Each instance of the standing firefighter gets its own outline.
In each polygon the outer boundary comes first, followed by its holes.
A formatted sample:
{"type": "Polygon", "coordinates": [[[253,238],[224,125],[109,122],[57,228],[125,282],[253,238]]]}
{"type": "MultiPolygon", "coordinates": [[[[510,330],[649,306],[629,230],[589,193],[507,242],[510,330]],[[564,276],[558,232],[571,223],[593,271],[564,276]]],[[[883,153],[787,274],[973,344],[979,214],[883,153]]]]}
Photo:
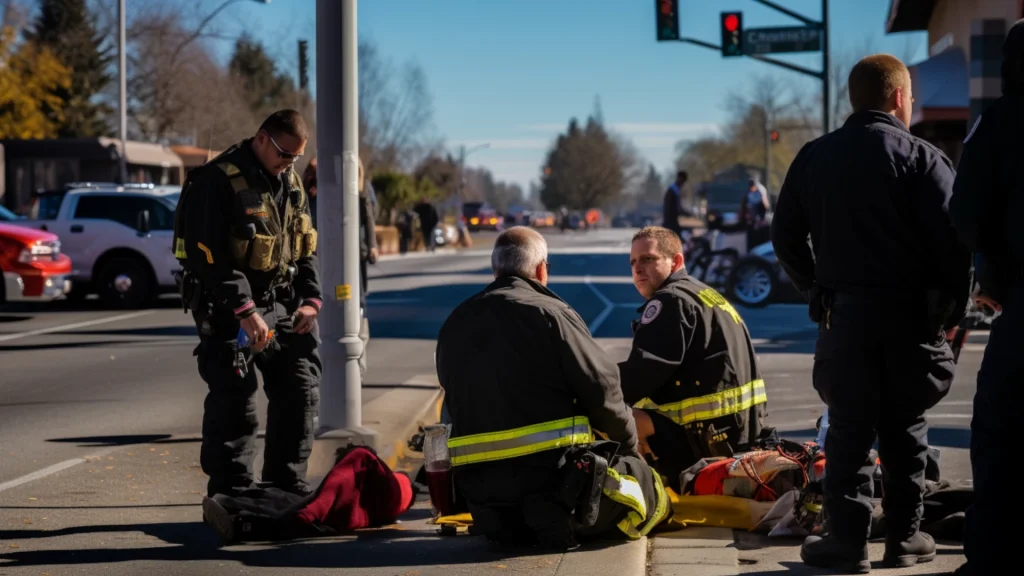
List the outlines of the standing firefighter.
{"type": "Polygon", "coordinates": [[[274,487],[300,495],[310,492],[305,480],[306,465],[313,443],[313,420],[319,401],[318,386],[322,368],[317,349],[317,316],[322,303],[315,258],[317,235],[310,217],[308,199],[292,166],[303,153],[307,139],[307,127],[298,112],[284,109],[269,116],[253,138],[243,140],[192,173],[184,186],[175,219],[174,252],[183,264],[182,296],[197,325],[201,344],[195,349],[200,374],[209,389],[205,402],[201,456],[202,469],[209,476],[208,495],[237,493],[252,485],[257,424],[256,405],[257,381],[252,365],[262,372],[268,405],[262,481],[274,487]]]}
{"type": "Polygon", "coordinates": [[[855,64],[849,76],[849,95],[854,112],[841,128],[806,145],[792,163],[778,200],[770,235],[779,261],[799,289],[809,296],[811,319],[819,324],[812,383],[828,407],[829,425],[826,437],[825,509],[830,529],[825,537],[811,536],[805,542],[800,556],[809,565],[863,572],[870,571],[867,542],[871,525],[874,463],[868,456],[876,437],[885,472],[883,505],[887,527],[884,563],[906,567],[935,558],[935,542],[920,530],[927,454],[926,412],[947,394],[954,376],[953,355],[943,333],[957,324],[966,312],[971,282],[970,256],[958,241],[946,208],[951,194],[954,175],[952,164],[940,150],[908,132],[913,101],[910,75],[905,65],[890,55],[872,55],[855,64]],[[900,310],[901,322],[892,323],[892,310],[900,310]]]}
{"type": "Polygon", "coordinates": [[[1023,19],[1012,26],[1003,44],[1002,95],[981,114],[966,139],[950,204],[950,213],[961,239],[977,256],[979,282],[982,290],[1002,306],[1002,313],[993,323],[977,380],[971,427],[971,458],[975,500],[966,513],[965,550],[968,561],[956,574],[966,576],[1006,573],[1002,568],[1016,561],[1016,533],[1002,522],[1018,517],[1022,506],[1013,495],[1016,490],[1016,477],[1005,469],[1006,457],[1016,451],[1016,426],[1022,399],[1024,364],[1020,351],[1020,335],[1024,322],[1024,236],[1020,224],[1024,208],[1024,187],[1018,163],[1024,148],[1019,136],[1024,127],[1024,23],[1023,19]]]}

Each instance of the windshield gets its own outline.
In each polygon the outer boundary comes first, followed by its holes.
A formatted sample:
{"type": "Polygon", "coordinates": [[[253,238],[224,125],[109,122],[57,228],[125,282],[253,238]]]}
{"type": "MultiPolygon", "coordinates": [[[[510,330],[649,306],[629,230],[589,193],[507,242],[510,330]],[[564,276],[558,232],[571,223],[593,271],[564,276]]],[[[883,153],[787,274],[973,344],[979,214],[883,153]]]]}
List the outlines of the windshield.
{"type": "Polygon", "coordinates": [[[180,193],[173,193],[171,194],[167,194],[162,197],[167,204],[173,209],[176,209],[178,203],[180,198],[180,193]]]}
{"type": "Polygon", "coordinates": [[[18,216],[5,207],[0,204],[0,221],[10,221],[17,220],[18,216]]]}

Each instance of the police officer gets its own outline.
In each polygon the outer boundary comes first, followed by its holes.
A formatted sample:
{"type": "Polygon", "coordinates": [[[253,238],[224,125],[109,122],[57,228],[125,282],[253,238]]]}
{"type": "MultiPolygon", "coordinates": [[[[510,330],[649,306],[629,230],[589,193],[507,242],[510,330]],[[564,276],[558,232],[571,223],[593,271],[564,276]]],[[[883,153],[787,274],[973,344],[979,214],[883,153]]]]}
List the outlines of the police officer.
{"type": "Polygon", "coordinates": [[[319,401],[318,386],[322,368],[317,349],[317,316],[322,302],[314,254],[317,236],[309,215],[308,200],[292,164],[303,154],[309,132],[298,111],[284,109],[269,116],[254,137],[240,142],[188,175],[176,213],[174,249],[185,270],[182,286],[183,300],[193,313],[201,340],[197,350],[199,372],[209,389],[205,402],[201,456],[202,469],[209,476],[208,493],[234,495],[251,485],[257,428],[256,403],[257,381],[252,365],[261,369],[268,406],[262,480],[270,486],[301,495],[310,492],[304,476],[313,440],[313,420],[319,401]]]}
{"type": "Polygon", "coordinates": [[[651,226],[642,229],[633,236],[630,258],[634,286],[647,299],[638,322],[634,320],[634,339],[629,357],[619,365],[623,395],[628,404],[650,407],[634,410],[641,447],[654,455],[656,469],[668,479],[669,485],[678,492],[681,488],[679,474],[704,457],[729,456],[748,447],[762,435],[767,405],[767,396],[748,329],[736,310],[715,290],[689,276],[686,272],[680,239],[671,229],[651,226]]]}
{"type": "Polygon", "coordinates": [[[675,182],[666,190],[663,200],[663,227],[671,230],[678,235],[683,231],[679,223],[679,216],[685,216],[689,217],[693,215],[682,204],[682,194],[683,188],[688,179],[688,173],[684,171],[679,170],[675,182]]]}
{"type": "Polygon", "coordinates": [[[504,231],[496,240],[491,260],[495,281],[455,309],[439,331],[436,360],[439,380],[445,391],[446,420],[451,422],[449,445],[456,487],[474,518],[474,530],[500,542],[533,544],[565,550],[575,547],[579,539],[599,535],[638,539],[671,515],[671,509],[660,479],[638,455],[635,423],[622,397],[616,366],[592,337],[579,315],[546,287],[548,276],[547,247],[544,238],[532,228],[517,226],[504,231]],[[595,443],[595,430],[604,433],[613,445],[595,443]]]}
{"type": "Polygon", "coordinates": [[[813,370],[813,385],[827,405],[830,423],[826,438],[825,510],[830,522],[826,537],[807,537],[801,555],[807,565],[868,572],[867,542],[871,519],[874,462],[867,457],[877,435],[884,473],[884,506],[887,528],[885,564],[907,566],[935,558],[935,542],[920,531],[927,452],[926,411],[946,395],[954,375],[954,361],[944,333],[964,316],[970,292],[970,255],[959,243],[946,210],[954,179],[953,165],[941,151],[909,132],[913,100],[910,75],[904,64],[890,55],[871,55],[856,63],[849,75],[849,97],[854,111],[841,128],[805,145],[792,163],[779,197],[772,225],[772,240],[779,261],[798,289],[808,295],[812,320],[820,323],[813,370]]]}
{"type": "Polygon", "coordinates": [[[977,381],[971,432],[971,456],[975,499],[966,516],[965,551],[968,561],[958,574],[997,574],[1016,559],[1014,533],[1005,526],[1004,519],[1018,517],[1021,506],[1013,495],[1016,490],[1014,476],[1003,469],[1004,458],[1017,450],[1016,435],[1022,397],[1020,376],[1024,367],[1020,356],[1019,335],[1024,324],[1024,236],[1021,232],[1021,221],[1024,216],[1023,190],[1018,164],[1024,147],[1018,138],[1024,129],[1024,21],[1019,21],[1012,26],[1003,44],[1002,96],[980,115],[966,138],[950,203],[950,214],[962,241],[977,254],[978,277],[982,290],[1002,305],[1002,314],[993,324],[977,381]]]}

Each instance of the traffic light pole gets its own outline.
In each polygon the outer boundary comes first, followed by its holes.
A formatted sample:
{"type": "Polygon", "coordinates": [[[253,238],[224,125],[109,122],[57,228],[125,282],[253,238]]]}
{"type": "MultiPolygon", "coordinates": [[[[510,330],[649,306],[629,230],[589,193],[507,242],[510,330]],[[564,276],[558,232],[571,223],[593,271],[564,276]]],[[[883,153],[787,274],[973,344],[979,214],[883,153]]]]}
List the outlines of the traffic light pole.
{"type": "MultiPolygon", "coordinates": [[[[819,22],[801,15],[770,0],[752,0],[758,3],[798,20],[810,26],[819,28],[822,32],[823,71],[817,71],[794,64],[758,54],[746,54],[748,57],[779,67],[813,77],[821,81],[823,86],[823,131],[826,133],[830,131],[831,124],[830,111],[830,91],[829,80],[830,60],[828,27],[829,29],[828,0],[822,0],[822,20],[819,22]]],[[[679,37],[678,41],[711,49],[721,53],[722,46],[687,37],[679,37]]]]}

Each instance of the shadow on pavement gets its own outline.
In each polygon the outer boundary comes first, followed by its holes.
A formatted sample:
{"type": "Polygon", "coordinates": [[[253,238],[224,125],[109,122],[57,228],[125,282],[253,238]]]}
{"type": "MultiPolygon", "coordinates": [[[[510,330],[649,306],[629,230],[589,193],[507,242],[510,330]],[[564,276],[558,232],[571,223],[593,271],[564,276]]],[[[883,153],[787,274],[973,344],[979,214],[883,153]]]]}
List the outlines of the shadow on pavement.
{"type": "MultiPolygon", "coordinates": [[[[573,254],[558,253],[548,255],[550,275],[557,276],[630,277],[629,256],[625,254],[589,254],[585,253],[573,254]]],[[[430,269],[429,265],[425,265],[423,269],[414,271],[376,274],[370,276],[371,286],[374,279],[380,279],[445,275],[480,275],[489,276],[493,273],[490,266],[470,269],[434,271],[430,269]]]]}
{"type": "MultiPolygon", "coordinates": [[[[69,335],[120,336],[163,336],[186,337],[196,337],[198,341],[196,326],[193,324],[182,326],[152,326],[120,329],[98,330],[77,330],[65,332],[55,332],[52,334],[69,335]]],[[[137,341],[129,341],[135,343],[137,341]]]]}
{"type": "MultiPolygon", "coordinates": [[[[234,561],[246,566],[261,567],[352,568],[451,565],[494,562],[507,559],[546,555],[550,552],[527,549],[491,546],[482,537],[464,536],[441,538],[431,532],[395,529],[369,530],[347,535],[269,544],[270,548],[259,542],[260,549],[248,550],[243,546],[222,548],[215,533],[200,522],[82,526],[56,530],[22,530],[0,531],[0,541],[25,540],[91,534],[140,532],[177,546],[119,549],[86,549],[11,551],[0,554],[0,567],[7,568],[47,565],[61,566],[150,561],[234,561]]],[[[590,544],[586,549],[592,549],[621,544],[620,542],[590,544]]]]}
{"type": "MultiPolygon", "coordinates": [[[[113,509],[133,509],[156,508],[193,507],[199,507],[199,504],[193,503],[185,504],[163,504],[141,505],[123,505],[101,506],[0,506],[0,510],[90,510],[113,509]]],[[[6,533],[0,532],[0,534],[11,534],[10,538],[36,538],[35,533],[46,532],[36,530],[19,531],[15,530],[6,533]],[[26,535],[19,535],[22,531],[26,535]]],[[[51,535],[48,531],[46,533],[47,537],[51,535]]]]}
{"type": "MultiPolygon", "coordinates": [[[[12,345],[0,345],[0,352],[36,351],[43,350],[51,350],[104,347],[108,346],[131,345],[141,344],[139,340],[92,340],[94,341],[74,342],[58,342],[42,344],[12,345]]],[[[127,331],[112,331],[110,332],[59,332],[49,333],[52,335],[69,335],[74,336],[81,335],[104,334],[116,334],[127,335],[127,331]]],[[[147,341],[145,344],[150,344],[162,342],[167,342],[167,340],[147,341]]],[[[191,332],[195,333],[194,327],[191,332]]]]}
{"type": "Polygon", "coordinates": [[[103,447],[124,446],[142,444],[172,444],[201,442],[199,437],[187,437],[175,438],[168,434],[152,434],[150,435],[131,435],[109,436],[77,437],[47,439],[46,442],[63,443],[76,443],[81,447],[103,447]]]}

